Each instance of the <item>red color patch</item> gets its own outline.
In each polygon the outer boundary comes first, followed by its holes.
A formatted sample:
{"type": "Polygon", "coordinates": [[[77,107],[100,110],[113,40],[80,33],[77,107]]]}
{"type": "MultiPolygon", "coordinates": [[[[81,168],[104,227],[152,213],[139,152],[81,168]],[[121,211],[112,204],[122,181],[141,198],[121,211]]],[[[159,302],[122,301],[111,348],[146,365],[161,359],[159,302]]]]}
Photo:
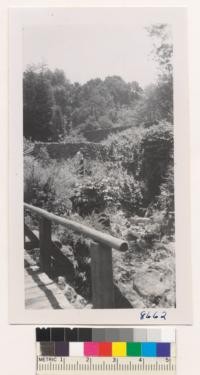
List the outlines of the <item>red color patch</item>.
{"type": "Polygon", "coordinates": [[[102,342],[100,343],[99,344],[99,355],[102,356],[112,356],[112,343],[110,342],[102,342]]]}

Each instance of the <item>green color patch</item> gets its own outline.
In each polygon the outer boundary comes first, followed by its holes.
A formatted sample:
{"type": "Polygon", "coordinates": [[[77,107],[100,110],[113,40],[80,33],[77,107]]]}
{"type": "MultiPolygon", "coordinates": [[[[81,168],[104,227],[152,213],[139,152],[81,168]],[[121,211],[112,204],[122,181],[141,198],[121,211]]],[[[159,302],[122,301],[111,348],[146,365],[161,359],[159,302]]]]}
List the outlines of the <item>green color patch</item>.
{"type": "Polygon", "coordinates": [[[141,355],[141,343],[131,342],[127,342],[127,356],[140,357],[141,355]]]}

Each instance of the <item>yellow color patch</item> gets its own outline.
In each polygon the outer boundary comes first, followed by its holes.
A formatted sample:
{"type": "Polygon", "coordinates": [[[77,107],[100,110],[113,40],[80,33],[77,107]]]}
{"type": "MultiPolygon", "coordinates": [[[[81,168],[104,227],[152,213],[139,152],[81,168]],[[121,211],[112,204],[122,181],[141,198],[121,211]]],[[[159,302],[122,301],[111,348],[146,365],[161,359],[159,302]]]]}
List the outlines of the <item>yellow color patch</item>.
{"type": "Polygon", "coordinates": [[[126,344],[126,342],[113,342],[112,345],[112,356],[115,357],[123,357],[127,355],[126,344]]]}

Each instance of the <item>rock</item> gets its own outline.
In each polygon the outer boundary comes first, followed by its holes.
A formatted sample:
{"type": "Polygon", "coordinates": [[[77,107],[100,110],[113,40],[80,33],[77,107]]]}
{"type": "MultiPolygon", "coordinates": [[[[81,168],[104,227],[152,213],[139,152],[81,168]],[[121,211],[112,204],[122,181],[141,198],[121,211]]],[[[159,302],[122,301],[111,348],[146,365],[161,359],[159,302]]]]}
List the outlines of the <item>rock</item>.
{"type": "Polygon", "coordinates": [[[80,307],[84,307],[84,306],[86,303],[85,299],[79,295],[77,295],[75,303],[76,303],[76,306],[80,308],[80,307]]]}
{"type": "Polygon", "coordinates": [[[40,271],[39,270],[39,266],[35,265],[31,265],[33,266],[30,266],[30,269],[34,272],[40,271]]]}
{"type": "Polygon", "coordinates": [[[151,220],[150,218],[144,217],[135,216],[133,217],[132,217],[128,220],[132,221],[130,222],[135,225],[140,224],[149,224],[151,220]]]}
{"type": "MultiPolygon", "coordinates": [[[[121,228],[119,224],[114,224],[116,223],[112,224],[112,228],[111,228],[114,234],[115,233],[120,234],[121,232],[121,228]]],[[[125,233],[126,235],[126,232],[125,233]]]]}
{"type": "Polygon", "coordinates": [[[133,230],[129,229],[129,231],[128,229],[125,236],[128,241],[135,240],[140,236],[135,232],[133,230]]]}
{"type": "Polygon", "coordinates": [[[165,234],[162,238],[161,242],[165,244],[167,244],[169,241],[166,235],[165,234]]]}
{"type": "Polygon", "coordinates": [[[165,292],[165,291],[169,289],[169,281],[164,278],[162,271],[160,271],[153,269],[145,269],[136,272],[133,279],[133,289],[135,289],[139,294],[140,295],[146,297],[157,297],[162,296],[165,292]]]}
{"type": "Polygon", "coordinates": [[[174,308],[176,305],[176,300],[175,293],[173,291],[169,291],[167,294],[166,299],[168,306],[171,307],[173,306],[174,308]]]}
{"type": "Polygon", "coordinates": [[[148,244],[144,239],[140,238],[138,238],[136,242],[138,247],[139,247],[140,251],[141,249],[142,251],[147,249],[148,248],[148,244]]]}
{"type": "Polygon", "coordinates": [[[146,308],[146,306],[142,301],[138,300],[134,301],[132,304],[133,308],[144,309],[146,308]]]}
{"type": "Polygon", "coordinates": [[[66,285],[64,292],[65,290],[65,294],[67,298],[70,301],[68,302],[74,303],[77,297],[77,294],[73,288],[68,285],[66,285]]]}
{"type": "Polygon", "coordinates": [[[85,307],[85,308],[90,309],[94,308],[93,307],[93,305],[91,304],[87,304],[85,307]]]}
{"type": "Polygon", "coordinates": [[[58,281],[57,281],[60,288],[64,290],[64,289],[66,285],[65,277],[61,276],[58,276],[58,281]]]}
{"type": "Polygon", "coordinates": [[[151,219],[153,223],[162,224],[166,216],[166,212],[164,211],[162,212],[158,212],[160,213],[154,214],[151,218],[151,219]]]}

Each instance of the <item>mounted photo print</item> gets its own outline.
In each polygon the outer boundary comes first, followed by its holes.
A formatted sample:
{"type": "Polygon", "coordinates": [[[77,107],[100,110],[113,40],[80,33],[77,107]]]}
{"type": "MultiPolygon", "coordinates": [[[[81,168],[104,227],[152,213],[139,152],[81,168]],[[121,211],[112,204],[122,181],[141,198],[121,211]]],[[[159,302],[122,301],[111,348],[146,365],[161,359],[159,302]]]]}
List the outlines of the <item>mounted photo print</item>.
{"type": "Polygon", "coordinates": [[[187,67],[187,12],[185,8],[66,7],[62,8],[10,8],[9,47],[9,108],[10,124],[9,140],[10,178],[9,239],[9,314],[11,323],[60,324],[192,324],[192,314],[190,250],[189,148],[188,74],[187,67]]]}

